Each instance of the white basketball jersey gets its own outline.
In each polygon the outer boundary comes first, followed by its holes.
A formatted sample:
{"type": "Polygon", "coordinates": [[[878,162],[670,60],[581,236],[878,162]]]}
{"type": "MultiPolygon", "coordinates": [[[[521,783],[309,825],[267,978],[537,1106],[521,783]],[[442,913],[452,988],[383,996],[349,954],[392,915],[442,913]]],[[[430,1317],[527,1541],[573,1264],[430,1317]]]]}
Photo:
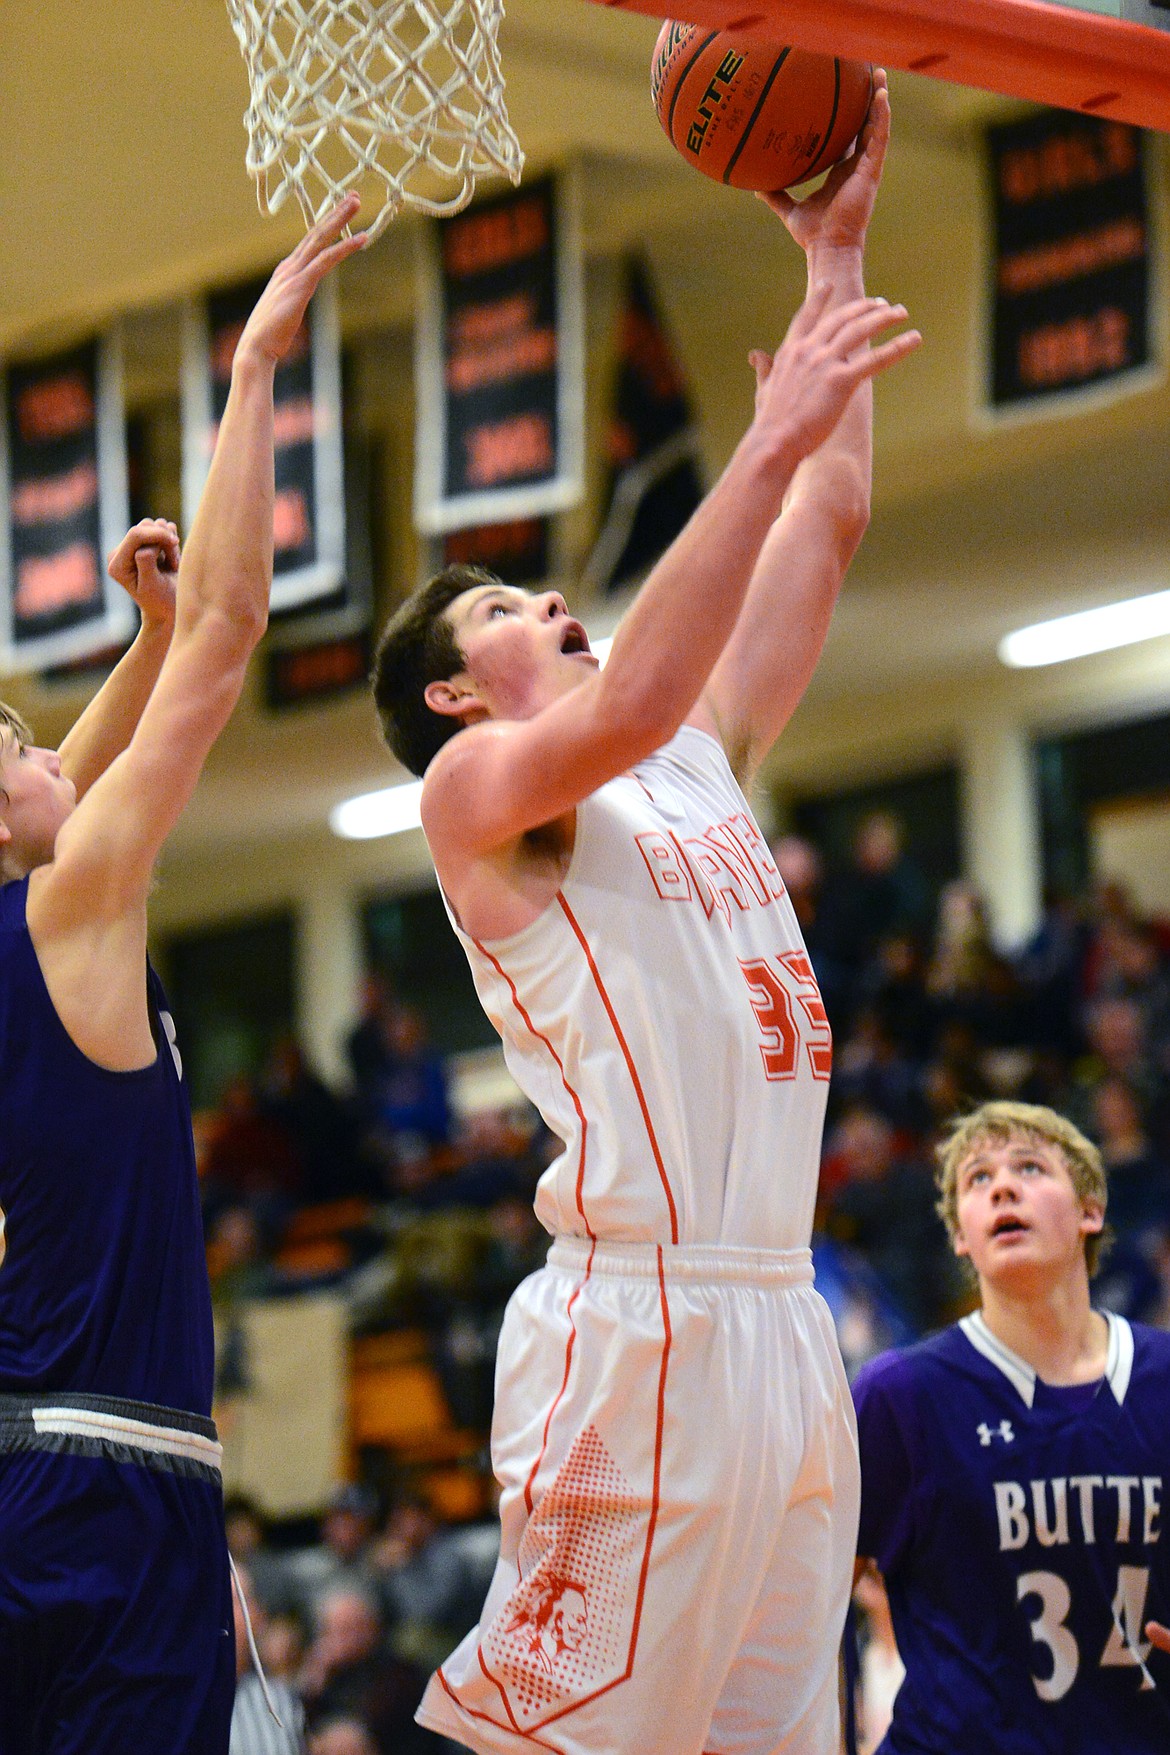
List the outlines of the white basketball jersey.
{"type": "Polygon", "coordinates": [[[791,903],[719,742],[689,725],[639,767],[602,787],[577,808],[574,851],[562,889],[534,923],[506,939],[480,942],[460,933],[483,1006],[502,1038],[507,1065],[565,1148],[540,1179],[535,1211],[548,1231],[607,1240],[792,1249],[809,1245],[832,1049],[828,1023],[791,903]]]}

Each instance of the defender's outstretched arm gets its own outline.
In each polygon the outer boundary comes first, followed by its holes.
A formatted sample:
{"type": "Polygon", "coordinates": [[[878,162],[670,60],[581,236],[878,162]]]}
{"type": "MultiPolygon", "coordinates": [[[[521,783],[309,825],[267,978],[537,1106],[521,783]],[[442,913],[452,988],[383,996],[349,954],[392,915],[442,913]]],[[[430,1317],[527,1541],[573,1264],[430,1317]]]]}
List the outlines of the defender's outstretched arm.
{"type": "Polygon", "coordinates": [[[359,205],[354,195],[332,210],[276,269],[244,328],[234,359],[231,387],[204,493],[178,569],[174,632],[156,683],[127,748],[96,781],[60,833],[54,864],[39,874],[37,888],[85,916],[111,918],[130,906],[144,906],[155,858],[192,793],[207,754],[237,703],[249,657],[265,629],[272,573],[274,473],[273,381],[276,364],[292,343],[312,295],[323,276],[362,245],[365,236],[340,237],[359,205]]]}

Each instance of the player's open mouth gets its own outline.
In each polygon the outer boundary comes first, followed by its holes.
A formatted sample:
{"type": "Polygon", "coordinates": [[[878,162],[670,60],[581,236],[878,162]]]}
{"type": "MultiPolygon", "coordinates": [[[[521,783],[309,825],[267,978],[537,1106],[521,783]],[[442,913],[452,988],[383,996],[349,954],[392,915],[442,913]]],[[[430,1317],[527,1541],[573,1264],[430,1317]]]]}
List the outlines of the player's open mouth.
{"type": "Polygon", "coordinates": [[[584,628],[578,622],[569,622],[561,641],[561,651],[568,654],[590,654],[590,648],[584,628]]]}
{"type": "Polygon", "coordinates": [[[992,1227],[992,1235],[996,1237],[1021,1234],[1029,1228],[1016,1215],[1005,1215],[995,1221],[992,1227]]]}

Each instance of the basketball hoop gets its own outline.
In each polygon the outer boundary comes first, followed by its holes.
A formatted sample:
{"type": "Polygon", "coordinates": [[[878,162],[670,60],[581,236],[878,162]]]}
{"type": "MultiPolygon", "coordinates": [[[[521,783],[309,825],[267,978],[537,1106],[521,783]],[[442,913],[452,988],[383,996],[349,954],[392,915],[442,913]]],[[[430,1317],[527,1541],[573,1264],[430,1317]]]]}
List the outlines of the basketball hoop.
{"type": "Polygon", "coordinates": [[[457,213],[471,200],[477,177],[499,172],[518,183],[524,156],[508,121],[496,38],[505,0],[227,0],[229,14],[248,69],[251,100],[245,119],[249,140],[246,165],[256,182],[260,207],[275,214],[293,192],[309,225],[352,189],[382,197],[374,219],[362,223],[372,239],[404,205],[431,214],[457,213]]]}

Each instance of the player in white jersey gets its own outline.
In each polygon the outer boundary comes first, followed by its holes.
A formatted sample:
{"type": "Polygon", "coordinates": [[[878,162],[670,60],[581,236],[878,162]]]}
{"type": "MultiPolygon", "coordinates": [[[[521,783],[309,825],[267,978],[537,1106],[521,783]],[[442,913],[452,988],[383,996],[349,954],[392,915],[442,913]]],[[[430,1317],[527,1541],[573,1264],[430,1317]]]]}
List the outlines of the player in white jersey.
{"type": "Polygon", "coordinates": [[[448,906],[515,1077],[566,1145],[538,1188],[537,1214],[556,1239],[547,1265],[515,1294],[501,1335],[492,1460],[501,1485],[502,1553],[479,1625],[431,1681],[419,1718],[476,1750],[636,1751],[638,1755],[829,1755],[837,1746],[836,1653],[848,1592],[857,1505],[856,1446],[849,1399],[827,1309],[812,1288],[809,1244],[830,1053],[828,1027],[792,910],[742,791],[801,697],[821,650],[836,594],[869,513],[872,377],[913,350],[916,333],[889,334],[906,313],[863,294],[862,249],[888,139],[889,104],[882,75],[857,153],[806,203],[770,199],[808,256],[809,292],[776,356],[755,353],[756,413],[725,474],[649,579],[618,632],[604,672],[556,591],[530,596],[472,569],[448,569],[398,612],[379,648],[374,685],[390,747],[424,778],[423,822],[448,906]]]}

